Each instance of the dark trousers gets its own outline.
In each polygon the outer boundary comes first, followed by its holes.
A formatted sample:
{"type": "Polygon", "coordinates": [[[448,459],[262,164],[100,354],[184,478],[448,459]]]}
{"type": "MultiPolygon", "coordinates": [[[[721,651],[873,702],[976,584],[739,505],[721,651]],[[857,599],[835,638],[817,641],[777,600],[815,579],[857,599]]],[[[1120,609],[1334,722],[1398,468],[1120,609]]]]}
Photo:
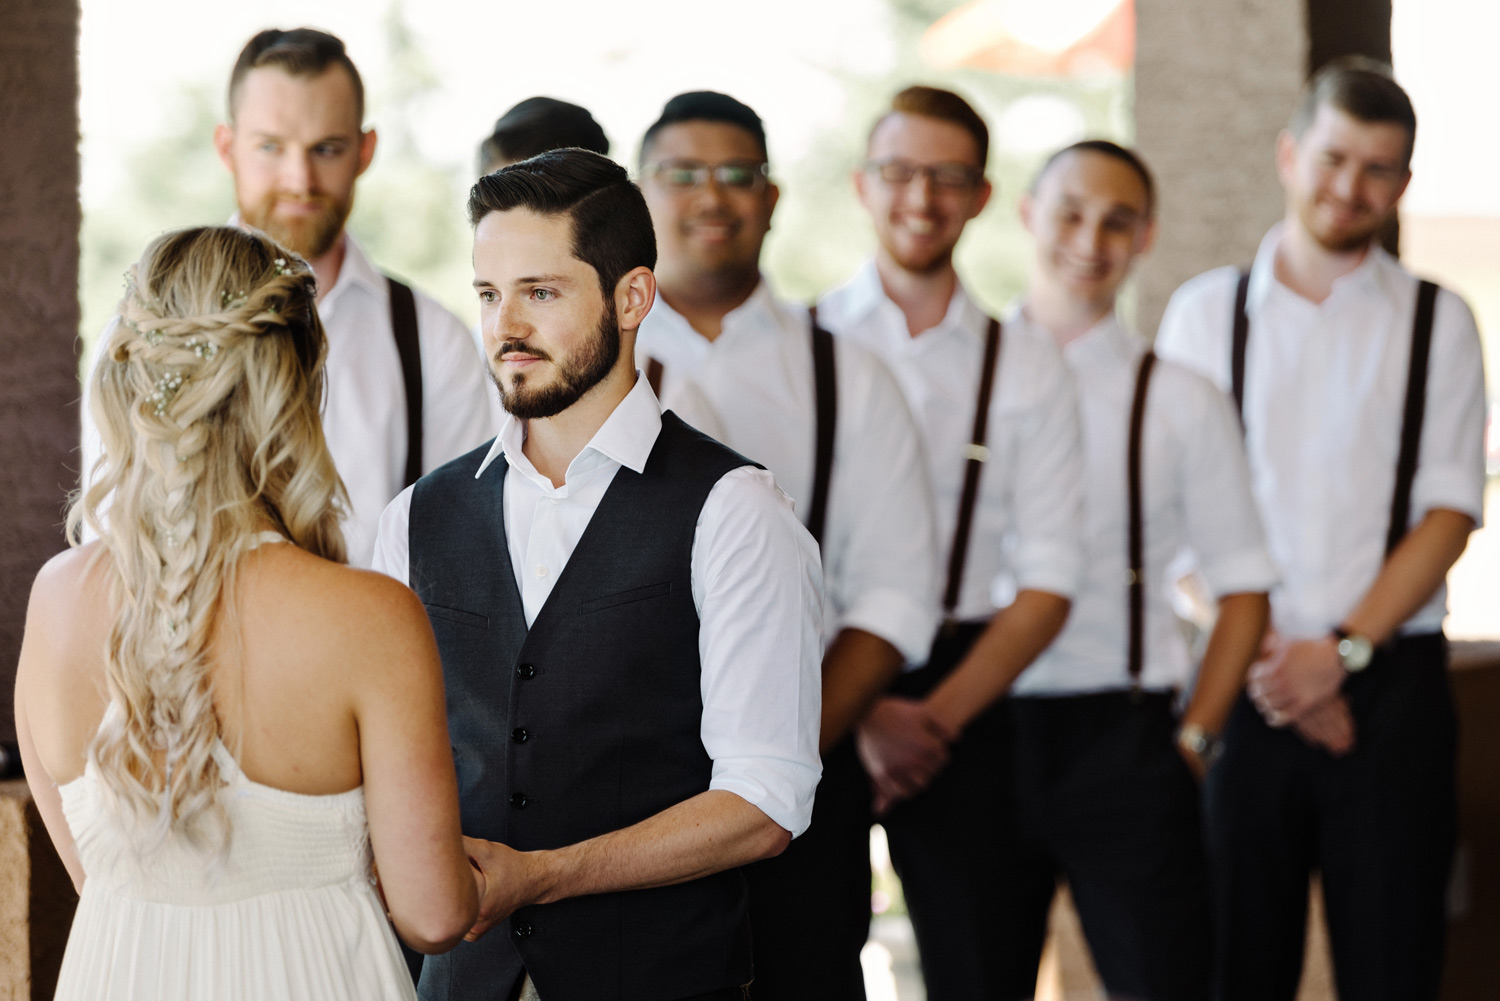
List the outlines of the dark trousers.
{"type": "Polygon", "coordinates": [[[823,774],[816,795],[810,827],[779,856],[747,866],[744,871],[749,886],[754,968],[751,990],[756,1001],[865,1001],[860,953],[869,931],[871,879],[869,848],[872,797],[869,782],[857,759],[852,737],[823,755],[823,774]]]}
{"type": "Polygon", "coordinates": [[[1170,693],[1120,691],[1064,697],[1017,697],[1006,702],[1011,734],[1013,828],[1001,854],[1004,892],[996,902],[1016,943],[1001,999],[1032,997],[1057,880],[1066,878],[1097,969],[1111,996],[1139,1001],[1204,1001],[1209,995],[1211,946],[1209,895],[1197,785],[1174,744],[1175,720],[1170,693]]]}
{"type": "Polygon", "coordinates": [[[1210,776],[1206,807],[1219,939],[1216,951],[1215,996],[1221,1000],[1289,1001],[1295,996],[1302,968],[1309,873],[1320,869],[1337,990],[1341,1001],[1421,1001],[1438,997],[1445,929],[1445,893],[1456,833],[1456,723],[1447,674],[1447,645],[1440,633],[1400,639],[1377,652],[1370,666],[1344,683],[1356,722],[1355,750],[1340,760],[1305,744],[1292,729],[1269,728],[1247,699],[1237,705],[1226,733],[1225,754],[1210,776]]]}
{"type": "MultiPolygon", "coordinates": [[[[982,1001],[1003,997],[1004,972],[1014,966],[1017,941],[1004,921],[1001,899],[1006,890],[999,864],[1004,832],[1009,831],[1007,721],[1002,704],[977,717],[950,750],[949,764],[925,791],[898,805],[880,821],[886,829],[892,861],[899,876],[918,947],[928,1001],[982,1001]]],[[[988,623],[960,624],[937,638],[927,665],[898,679],[891,693],[911,698],[923,698],[959,663],[988,623]]]]}

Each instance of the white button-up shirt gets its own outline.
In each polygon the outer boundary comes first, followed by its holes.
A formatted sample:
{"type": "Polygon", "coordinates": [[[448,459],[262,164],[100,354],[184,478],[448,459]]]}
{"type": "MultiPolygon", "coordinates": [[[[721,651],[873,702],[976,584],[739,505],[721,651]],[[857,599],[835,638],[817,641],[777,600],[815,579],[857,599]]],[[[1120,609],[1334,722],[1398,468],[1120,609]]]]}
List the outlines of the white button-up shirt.
{"type": "MultiPolygon", "coordinates": [[[[846,627],[861,629],[889,641],[910,663],[924,662],[937,624],[937,556],[931,500],[919,439],[899,388],[879,361],[858,346],[834,340],[837,406],[835,441],[821,551],[827,603],[824,626],[825,643],[846,627]]],[[[660,297],[638,332],[636,355],[640,369],[653,357],[663,365],[663,405],[693,425],[768,468],[805,517],[814,479],[816,404],[809,318],[806,309],[778,302],[763,280],[749,299],[724,317],[721,334],[710,343],[660,297]]]]}
{"type": "MultiPolygon", "coordinates": [[[[1188,647],[1170,605],[1171,563],[1188,547],[1214,595],[1269,591],[1277,578],[1254,504],[1238,422],[1228,399],[1207,380],[1172,363],[1158,362],[1151,378],[1142,428],[1142,511],[1145,591],[1144,654],[1141,683],[1147,689],[1185,688],[1193,675],[1188,647]]],[[[1130,417],[1144,343],[1110,316],[1062,349],[1078,390],[1086,471],[1085,496],[1085,575],[1062,633],[1013,684],[1015,695],[1059,695],[1128,687],[1128,569],[1129,509],[1127,475],[1130,417]]],[[[1052,335],[1018,311],[1007,323],[1007,331],[1052,335]]]]}
{"type": "MultiPolygon", "coordinates": [[[[1255,494],[1283,584],[1272,593],[1274,626],[1292,638],[1324,635],[1348,614],[1372,584],[1383,563],[1403,418],[1417,281],[1381,248],[1373,246],[1359,268],[1337,280],[1323,304],[1307,301],[1275,278],[1275,259],[1282,235],[1279,224],[1263,240],[1252,267],[1247,303],[1249,325],[1245,383],[1246,441],[1255,494]]],[[[1480,341],[1472,314],[1460,298],[1444,289],[1436,302],[1423,427],[1411,505],[1412,526],[1433,509],[1451,509],[1481,521],[1485,471],[1483,445],[1485,405],[1480,341]]],[[[1232,322],[1237,269],[1212,270],[1187,282],[1172,296],[1156,342],[1159,353],[1207,376],[1226,392],[1231,388],[1232,322]]],[[[1446,588],[1442,586],[1400,631],[1413,634],[1440,630],[1446,607],[1446,588]]]]}
{"type": "MultiPolygon", "coordinates": [[[[323,427],[328,447],[347,490],[352,509],[342,524],[351,565],[370,566],[380,514],[403,485],[407,451],[405,383],[393,332],[387,282],[353,238],[345,234],[345,255],[337,281],[317,305],[328,343],[323,427]]],[[[452,313],[414,288],[423,385],[423,472],[427,472],[482,444],[495,431],[485,397],[483,362],[477,359],[467,330],[452,313]]],[[[102,447],[89,410],[87,384],[82,405],[83,476],[87,477],[102,447]]]]}
{"type": "MultiPolygon", "coordinates": [[[[710,788],[734,792],[796,836],[810,823],[814,790],[821,773],[818,745],[821,707],[821,573],[817,548],[768,472],[747,466],[726,473],[710,492],[699,515],[690,558],[691,591],[700,620],[699,644],[703,709],[700,736],[713,764],[710,788]]],[[[635,386],[570,464],[562,486],[554,487],[524,455],[526,422],[508,416],[475,479],[502,453],[508,465],[504,487],[504,529],[528,627],[533,623],[621,466],[642,472],[661,429],[660,409],[644,377],[635,386]]],[[[390,505],[381,519],[375,568],[409,584],[409,524],[412,490],[408,487],[390,505]]]]}
{"type": "MultiPolygon", "coordinates": [[[[956,616],[964,620],[984,620],[1012,600],[1016,589],[1036,589],[1070,598],[1077,590],[1083,573],[1082,526],[1082,462],[1078,414],[1073,384],[1056,345],[1049,338],[1006,330],[1002,338],[987,427],[989,456],[983,470],[956,616]]],[[[940,324],[912,338],[900,308],[886,296],[872,262],[819,303],[819,319],[836,333],[862,345],[886,363],[904,394],[922,438],[933,490],[940,553],[944,575],[956,522],[977,397],[988,318],[959,286],[940,324]]]]}

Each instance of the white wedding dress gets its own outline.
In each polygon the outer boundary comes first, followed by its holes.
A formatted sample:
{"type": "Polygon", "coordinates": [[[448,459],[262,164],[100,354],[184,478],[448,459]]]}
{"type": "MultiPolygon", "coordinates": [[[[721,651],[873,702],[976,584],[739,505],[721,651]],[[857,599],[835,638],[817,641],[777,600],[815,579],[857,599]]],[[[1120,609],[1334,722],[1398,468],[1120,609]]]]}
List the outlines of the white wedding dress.
{"type": "Polygon", "coordinates": [[[87,876],[66,950],[56,996],[61,1001],[395,1001],[415,998],[412,982],[373,885],[368,831],[362,787],[334,795],[302,795],[258,784],[246,778],[221,742],[214,751],[227,785],[220,791],[233,828],[227,858],[216,864],[175,841],[139,861],[129,854],[103,803],[104,789],[92,762],[82,776],[61,787],[63,808],[87,876]]]}

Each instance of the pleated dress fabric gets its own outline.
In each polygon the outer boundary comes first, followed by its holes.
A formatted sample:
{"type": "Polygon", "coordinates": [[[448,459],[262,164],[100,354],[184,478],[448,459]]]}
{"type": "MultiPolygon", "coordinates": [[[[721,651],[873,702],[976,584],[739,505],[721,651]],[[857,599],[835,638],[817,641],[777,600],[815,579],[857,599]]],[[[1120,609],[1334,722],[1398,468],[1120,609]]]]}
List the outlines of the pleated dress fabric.
{"type": "Polygon", "coordinates": [[[246,778],[221,742],[214,751],[226,784],[220,792],[233,829],[227,857],[216,861],[174,840],[140,860],[124,848],[126,841],[105,810],[105,789],[91,762],[81,777],[61,787],[63,808],[87,876],[66,950],[56,995],[59,1001],[108,1001],[127,998],[157,1001],[411,1001],[414,988],[373,884],[363,788],[332,795],[302,795],[258,784],[246,778]]]}

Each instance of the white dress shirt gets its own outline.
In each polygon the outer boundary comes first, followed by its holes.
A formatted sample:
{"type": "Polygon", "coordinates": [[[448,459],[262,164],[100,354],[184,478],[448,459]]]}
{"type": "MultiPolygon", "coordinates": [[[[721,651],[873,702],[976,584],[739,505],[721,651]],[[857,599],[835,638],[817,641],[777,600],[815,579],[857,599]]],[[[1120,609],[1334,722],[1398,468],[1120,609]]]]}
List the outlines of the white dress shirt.
{"type": "MultiPolygon", "coordinates": [[[[1003,334],[989,412],[988,461],[984,464],[956,617],[982,621],[1011,601],[1017,589],[1035,589],[1070,598],[1077,590],[1083,573],[1082,526],[1082,463],[1078,412],[1072,382],[1056,345],[1048,338],[1007,330],[1003,334]]],[[[819,303],[819,319],[833,331],[865,347],[886,363],[903,392],[922,437],[933,489],[943,588],[972,432],[988,318],[959,286],[941,323],[912,338],[902,312],[885,294],[872,262],[819,303]]]]}
{"type": "MultiPolygon", "coordinates": [[[[1252,268],[1247,303],[1250,326],[1246,360],[1245,412],[1252,483],[1283,584],[1272,593],[1274,625],[1294,639],[1324,635],[1348,614],[1375,580],[1384,559],[1408,374],[1417,280],[1384,250],[1374,246],[1357,269],[1336,281],[1323,304],[1308,301],[1277,280],[1274,267],[1282,232],[1280,224],[1263,239],[1252,268]]],[[[1451,509],[1481,521],[1485,470],[1483,446],[1485,403],[1480,343],[1473,315],[1459,297],[1444,289],[1436,301],[1424,420],[1412,498],[1412,526],[1433,509],[1451,509]]],[[[1232,325],[1237,269],[1213,269],[1187,282],[1172,296],[1160,328],[1156,350],[1230,390],[1232,325]]],[[[1446,587],[1442,587],[1403,625],[1403,634],[1439,631],[1446,608],[1446,587]]]]}
{"type": "MultiPolygon", "coordinates": [[[[726,473],[710,491],[698,518],[690,560],[691,591],[700,620],[699,642],[703,712],[700,735],[713,764],[710,788],[737,793],[795,836],[810,823],[814,791],[821,773],[818,746],[821,706],[821,572],[816,546],[768,472],[747,466],[726,473]]],[[[569,465],[563,485],[555,488],[524,455],[525,422],[508,416],[475,479],[502,453],[508,465],[504,486],[504,529],[528,627],[534,622],[620,467],[642,472],[661,428],[660,410],[646,380],[639,376],[635,386],[569,465]]],[[[412,488],[407,488],[390,504],[381,519],[375,568],[409,584],[409,523],[412,488]]]]}
{"type": "MultiPolygon", "coordinates": [[[[1189,651],[1170,604],[1171,565],[1186,546],[1215,596],[1270,590],[1277,578],[1254,504],[1238,422],[1227,397],[1205,379],[1169,362],[1157,362],[1151,378],[1142,428],[1141,452],[1145,603],[1141,686],[1158,690],[1188,687],[1193,674],[1189,651]]],[[[1085,462],[1085,575],[1062,633],[1013,684],[1014,695],[1058,695],[1128,688],[1128,586],[1129,506],[1127,476],[1130,419],[1139,365],[1147,346],[1111,315],[1062,349],[1079,394],[1085,462]]],[[[1052,335],[1018,311],[1007,323],[1008,332],[1027,327],[1040,337],[1052,335]]]]}
{"type": "MultiPolygon", "coordinates": [[[[835,339],[837,410],[834,449],[821,551],[827,602],[824,619],[825,644],[846,628],[862,629],[892,643],[911,664],[925,661],[937,624],[937,556],[931,499],[918,435],[899,388],[879,361],[856,345],[835,339]]],[[[804,308],[780,303],[763,280],[747,301],[724,316],[721,335],[709,342],[660,297],[637,334],[636,358],[641,369],[651,357],[663,364],[663,406],[742,454],[766,466],[805,518],[812,491],[815,460],[816,397],[808,312],[804,308]]]]}
{"type": "MultiPolygon", "coordinates": [[[[370,566],[380,514],[403,486],[407,449],[405,383],[392,329],[387,281],[353,238],[345,234],[345,256],[336,281],[317,306],[328,342],[323,426],[328,446],[353,508],[342,524],[351,565],[370,566]]],[[[414,288],[423,384],[423,472],[427,472],[482,444],[494,431],[485,395],[483,364],[476,359],[469,333],[452,313],[414,288]]],[[[83,405],[83,473],[86,478],[100,452],[100,440],[89,413],[86,384],[83,405]]]]}

